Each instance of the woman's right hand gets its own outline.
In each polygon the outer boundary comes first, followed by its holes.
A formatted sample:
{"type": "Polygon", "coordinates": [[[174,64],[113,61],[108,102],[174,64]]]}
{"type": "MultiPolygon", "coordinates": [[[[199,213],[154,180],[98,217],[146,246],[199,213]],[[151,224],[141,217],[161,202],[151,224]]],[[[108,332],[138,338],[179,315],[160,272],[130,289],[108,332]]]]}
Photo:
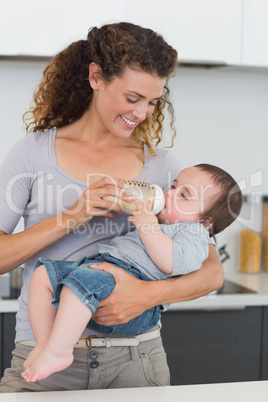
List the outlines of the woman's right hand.
{"type": "Polygon", "coordinates": [[[121,213],[121,208],[114,202],[103,200],[103,197],[115,195],[127,201],[129,200],[124,191],[124,184],[122,181],[107,177],[103,177],[89,186],[73,206],[67,210],[37,223],[25,230],[19,233],[10,234],[0,231],[0,252],[1,256],[0,265],[0,274],[6,273],[17,267],[33,256],[38,254],[44,249],[58,241],[71,231],[88,222],[95,216],[100,216],[113,217],[115,212],[121,213]]]}
{"type": "Polygon", "coordinates": [[[107,197],[112,197],[119,198],[130,203],[133,200],[124,192],[125,186],[123,181],[109,177],[102,177],[101,179],[89,185],[88,187],[74,205],[62,213],[64,220],[68,220],[69,229],[73,230],[87,223],[95,216],[113,217],[116,212],[120,214],[122,213],[121,207],[114,201],[104,199],[107,197]]]}

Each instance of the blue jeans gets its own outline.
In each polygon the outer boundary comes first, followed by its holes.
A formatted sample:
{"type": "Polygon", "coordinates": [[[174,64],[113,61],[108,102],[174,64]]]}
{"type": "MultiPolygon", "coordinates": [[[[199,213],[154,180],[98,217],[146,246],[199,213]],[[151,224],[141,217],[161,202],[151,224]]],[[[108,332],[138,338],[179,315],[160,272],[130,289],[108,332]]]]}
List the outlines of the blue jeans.
{"type": "MultiPolygon", "coordinates": [[[[51,260],[43,258],[39,258],[36,264],[36,268],[41,265],[45,265],[53,290],[53,296],[52,304],[58,309],[61,290],[63,285],[68,286],[72,291],[94,314],[98,307],[100,301],[107,297],[115,289],[115,281],[113,275],[107,272],[97,270],[90,268],[90,265],[100,263],[105,261],[125,270],[131,275],[145,281],[151,280],[134,267],[122,261],[111,256],[107,253],[102,254],[97,254],[87,257],[82,257],[75,261],[71,261],[51,260]]],[[[109,327],[97,324],[92,318],[86,327],[99,331],[101,333],[115,336],[134,336],[145,332],[154,327],[160,319],[160,306],[155,307],[146,311],[136,318],[131,320],[128,323],[109,327]]]]}

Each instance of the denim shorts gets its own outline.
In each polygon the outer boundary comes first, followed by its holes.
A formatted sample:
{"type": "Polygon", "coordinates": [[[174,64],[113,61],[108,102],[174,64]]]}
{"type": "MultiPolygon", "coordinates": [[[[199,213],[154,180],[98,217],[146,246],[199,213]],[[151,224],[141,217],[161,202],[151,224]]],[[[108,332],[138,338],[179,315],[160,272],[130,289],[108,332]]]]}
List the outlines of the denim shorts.
{"type": "MultiPolygon", "coordinates": [[[[141,280],[148,281],[151,280],[134,267],[118,259],[111,256],[107,253],[102,254],[95,254],[89,257],[82,257],[74,261],[70,261],[52,260],[43,258],[39,258],[36,265],[36,268],[41,265],[45,265],[53,290],[53,298],[52,303],[57,309],[59,305],[60,295],[63,285],[68,286],[72,291],[94,314],[98,307],[100,301],[107,297],[115,289],[115,281],[113,275],[107,272],[89,268],[93,264],[97,264],[105,261],[125,270],[129,274],[141,280]]],[[[117,336],[134,336],[145,332],[154,327],[160,319],[160,307],[158,306],[146,311],[136,318],[129,321],[128,323],[109,327],[97,324],[92,318],[86,327],[99,331],[101,334],[107,334],[117,336]]]]}

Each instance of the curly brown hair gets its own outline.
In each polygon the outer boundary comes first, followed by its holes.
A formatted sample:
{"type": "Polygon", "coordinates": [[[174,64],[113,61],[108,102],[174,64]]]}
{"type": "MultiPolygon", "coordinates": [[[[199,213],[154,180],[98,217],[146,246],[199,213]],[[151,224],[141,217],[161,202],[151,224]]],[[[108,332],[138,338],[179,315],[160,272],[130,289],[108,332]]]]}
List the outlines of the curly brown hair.
{"type": "MultiPolygon", "coordinates": [[[[44,71],[43,78],[35,91],[33,100],[35,105],[23,116],[27,131],[31,130],[43,132],[51,128],[59,128],[67,125],[79,119],[88,108],[92,97],[93,91],[89,83],[89,65],[93,62],[101,66],[102,77],[107,84],[117,77],[121,77],[127,67],[155,74],[160,78],[169,78],[175,70],[177,63],[177,51],[167,44],[163,37],[150,29],[129,23],[123,22],[105,25],[100,28],[95,27],[89,30],[86,40],[80,40],[73,43],[54,57],[44,71]]],[[[174,126],[175,117],[173,107],[169,99],[169,90],[166,84],[163,96],[157,103],[152,116],[144,121],[135,128],[134,133],[136,140],[145,143],[154,155],[152,144],[158,145],[162,140],[164,109],[166,105],[170,116],[170,125],[173,131],[172,144],[176,133],[174,126]]]]}

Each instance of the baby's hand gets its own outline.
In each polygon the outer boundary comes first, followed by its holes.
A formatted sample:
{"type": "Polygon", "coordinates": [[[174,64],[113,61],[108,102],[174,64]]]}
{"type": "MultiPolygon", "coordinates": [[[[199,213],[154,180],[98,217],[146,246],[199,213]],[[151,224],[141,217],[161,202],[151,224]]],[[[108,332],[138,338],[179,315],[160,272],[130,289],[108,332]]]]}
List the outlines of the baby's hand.
{"type": "Polygon", "coordinates": [[[152,211],[152,203],[149,199],[144,202],[140,201],[141,200],[137,199],[135,201],[136,208],[133,212],[133,216],[128,216],[128,220],[133,223],[138,230],[144,225],[152,225],[159,222],[156,216],[152,211]]]}

